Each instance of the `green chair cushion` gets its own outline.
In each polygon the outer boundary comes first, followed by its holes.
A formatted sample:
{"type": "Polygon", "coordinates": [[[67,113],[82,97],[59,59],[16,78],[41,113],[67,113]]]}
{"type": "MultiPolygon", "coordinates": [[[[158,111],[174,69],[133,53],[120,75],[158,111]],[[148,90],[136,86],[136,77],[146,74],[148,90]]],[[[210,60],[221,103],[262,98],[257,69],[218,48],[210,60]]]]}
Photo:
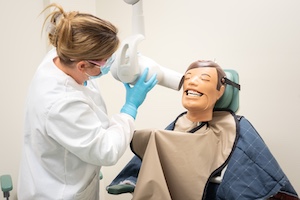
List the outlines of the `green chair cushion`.
{"type": "Polygon", "coordinates": [[[0,178],[1,188],[3,192],[8,192],[12,190],[13,189],[12,180],[10,175],[2,175],[0,178]]]}
{"type": "MultiPolygon", "coordinates": [[[[236,88],[232,86],[227,84],[225,91],[221,98],[216,102],[215,109],[229,109],[234,112],[237,112],[239,108],[239,90],[236,88]]],[[[229,69],[225,69],[226,77],[230,80],[238,84],[239,84],[239,78],[238,73],[234,70],[229,69]]]]}
{"type": "Polygon", "coordinates": [[[135,186],[128,184],[118,184],[120,185],[115,185],[107,187],[107,190],[109,194],[113,194],[115,195],[125,193],[132,193],[134,191],[135,187],[135,186]]]}

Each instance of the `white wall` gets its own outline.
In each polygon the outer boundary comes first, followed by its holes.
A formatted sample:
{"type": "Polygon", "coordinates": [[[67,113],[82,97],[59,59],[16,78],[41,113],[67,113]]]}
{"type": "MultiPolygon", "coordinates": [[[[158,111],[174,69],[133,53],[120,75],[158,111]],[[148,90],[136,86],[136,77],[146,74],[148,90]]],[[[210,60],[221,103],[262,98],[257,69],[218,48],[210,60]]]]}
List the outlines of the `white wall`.
{"type": "Polygon", "coordinates": [[[17,180],[20,156],[22,135],[24,102],[28,85],[33,74],[36,68],[45,52],[45,43],[41,35],[41,30],[42,18],[38,17],[43,5],[43,1],[37,1],[32,0],[28,1],[0,1],[1,10],[0,14],[1,28],[0,34],[1,64],[1,101],[0,105],[1,109],[0,121],[1,125],[0,154],[0,174],[11,174],[13,179],[14,187],[14,191],[11,198],[15,200],[15,193],[17,185],[17,180]]]}
{"type": "MultiPolygon", "coordinates": [[[[299,147],[298,142],[300,138],[299,133],[300,93],[298,80],[300,73],[298,68],[300,61],[299,57],[300,49],[300,2],[296,0],[264,0],[240,1],[236,0],[216,1],[191,0],[187,1],[161,0],[144,0],[144,10],[146,34],[146,39],[138,46],[141,52],[155,60],[162,65],[180,72],[184,72],[187,66],[197,59],[215,59],[224,68],[234,68],[239,72],[242,89],[240,94],[241,102],[239,114],[246,116],[260,133],[296,189],[300,194],[300,173],[296,170],[300,169],[299,147]]],[[[45,53],[47,48],[45,36],[40,34],[44,16],[38,16],[46,3],[57,2],[63,5],[66,10],[77,10],[89,12],[112,22],[119,28],[121,40],[131,34],[131,7],[122,0],[104,0],[90,1],[78,0],[38,1],[30,0],[28,1],[0,1],[1,10],[0,17],[2,27],[0,32],[2,73],[1,96],[1,127],[0,152],[1,161],[0,174],[8,173],[12,175],[14,183],[13,200],[16,191],[22,136],[24,102],[29,83],[37,66],[45,53]]],[[[182,110],[181,93],[158,86],[149,93],[148,97],[139,110],[136,122],[138,128],[163,128],[177,116],[182,110]]],[[[110,75],[99,80],[110,115],[119,111],[125,100],[125,93],[122,83],[115,81],[110,75]]],[[[104,180],[101,181],[102,199],[110,200],[119,199],[130,199],[130,194],[115,196],[107,195],[104,188],[118,173],[133,155],[129,149],[116,166],[103,168],[104,180]]]]}

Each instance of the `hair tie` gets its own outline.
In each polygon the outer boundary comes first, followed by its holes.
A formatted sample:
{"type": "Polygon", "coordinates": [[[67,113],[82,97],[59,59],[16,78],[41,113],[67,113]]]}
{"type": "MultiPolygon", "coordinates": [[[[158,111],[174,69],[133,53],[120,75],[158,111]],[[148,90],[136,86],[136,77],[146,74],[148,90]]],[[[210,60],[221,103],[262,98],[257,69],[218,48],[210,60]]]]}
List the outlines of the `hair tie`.
{"type": "Polygon", "coordinates": [[[51,22],[49,22],[47,26],[46,31],[48,34],[54,35],[55,34],[56,26],[51,22]]]}

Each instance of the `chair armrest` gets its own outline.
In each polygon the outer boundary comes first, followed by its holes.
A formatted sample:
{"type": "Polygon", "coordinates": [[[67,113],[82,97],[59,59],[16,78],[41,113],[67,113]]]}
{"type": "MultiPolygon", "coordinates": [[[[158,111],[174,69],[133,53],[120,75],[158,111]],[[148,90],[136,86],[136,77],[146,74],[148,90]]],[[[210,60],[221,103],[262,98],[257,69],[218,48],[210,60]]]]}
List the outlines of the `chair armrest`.
{"type": "Polygon", "coordinates": [[[3,192],[8,192],[12,190],[13,188],[12,180],[10,175],[2,175],[0,178],[1,188],[3,192]]]}
{"type": "Polygon", "coordinates": [[[107,191],[109,194],[116,195],[126,193],[133,193],[135,188],[135,186],[128,184],[118,184],[120,185],[115,185],[109,186],[107,187],[107,191]]]}

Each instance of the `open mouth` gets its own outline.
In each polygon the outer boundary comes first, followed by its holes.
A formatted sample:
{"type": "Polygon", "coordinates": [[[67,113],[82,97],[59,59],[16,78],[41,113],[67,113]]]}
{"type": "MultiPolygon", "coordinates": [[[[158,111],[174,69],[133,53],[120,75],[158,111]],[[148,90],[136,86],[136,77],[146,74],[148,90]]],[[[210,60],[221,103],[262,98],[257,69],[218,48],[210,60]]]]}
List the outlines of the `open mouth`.
{"type": "Polygon", "coordinates": [[[198,96],[200,97],[204,94],[193,90],[186,90],[185,92],[187,96],[198,96]]]}

